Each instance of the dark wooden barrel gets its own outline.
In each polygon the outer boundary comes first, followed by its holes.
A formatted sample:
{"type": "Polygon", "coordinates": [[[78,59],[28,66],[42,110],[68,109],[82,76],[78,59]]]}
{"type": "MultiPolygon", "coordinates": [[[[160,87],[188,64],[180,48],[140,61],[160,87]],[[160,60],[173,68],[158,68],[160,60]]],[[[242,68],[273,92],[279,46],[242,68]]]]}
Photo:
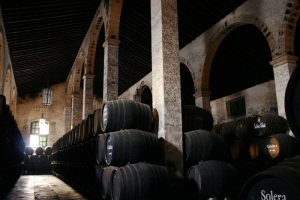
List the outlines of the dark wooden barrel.
{"type": "Polygon", "coordinates": [[[75,133],[75,143],[73,144],[77,144],[80,143],[81,135],[81,128],[82,124],[80,123],[76,126],[75,133]]]}
{"type": "Polygon", "coordinates": [[[231,141],[238,138],[236,136],[235,133],[235,126],[236,126],[235,122],[225,122],[227,123],[220,124],[219,133],[224,139],[226,143],[227,142],[231,141]]]}
{"type": "Polygon", "coordinates": [[[103,103],[102,109],[101,124],[101,129],[103,132],[118,131],[122,129],[137,129],[147,131],[150,129],[152,122],[152,112],[149,105],[129,100],[114,100],[103,103]]]}
{"type": "Polygon", "coordinates": [[[101,125],[102,117],[102,109],[96,109],[93,114],[92,135],[94,137],[95,137],[99,134],[102,133],[101,125]]]}
{"type": "Polygon", "coordinates": [[[85,119],[83,119],[80,125],[79,134],[79,142],[81,142],[85,141],[86,136],[85,136],[87,133],[87,120],[85,119]]]}
{"type": "Polygon", "coordinates": [[[208,111],[199,107],[192,105],[184,105],[182,109],[182,122],[183,132],[187,132],[200,129],[205,130],[211,131],[213,126],[213,119],[212,114],[208,111]]]}
{"type": "Polygon", "coordinates": [[[264,142],[265,140],[264,139],[254,138],[250,140],[249,153],[250,151],[250,159],[254,161],[261,161],[266,159],[265,155],[264,154],[264,146],[265,142],[264,142]]]}
{"type": "Polygon", "coordinates": [[[214,124],[212,128],[211,132],[219,134],[221,124],[214,124]]]}
{"type": "Polygon", "coordinates": [[[232,141],[231,146],[231,150],[230,148],[231,154],[231,159],[234,160],[250,159],[250,154],[249,150],[250,146],[250,140],[240,139],[232,141]]]}
{"type": "Polygon", "coordinates": [[[271,135],[282,133],[287,133],[288,129],[289,129],[288,126],[286,119],[282,117],[272,113],[267,113],[269,114],[260,115],[256,116],[253,121],[254,129],[253,131],[254,135],[260,137],[265,138],[271,135]]]}
{"type": "Polygon", "coordinates": [[[204,130],[194,130],[196,131],[192,131],[184,133],[184,138],[185,144],[184,142],[185,161],[192,163],[196,163],[203,160],[220,159],[224,156],[225,150],[225,143],[223,137],[218,134],[214,133],[204,130]]]}
{"type": "Polygon", "coordinates": [[[285,99],[285,110],[286,116],[289,126],[292,131],[292,132],[297,139],[300,140],[300,103],[299,105],[300,99],[300,69],[299,64],[295,69],[291,76],[289,80],[286,88],[285,99]]]}
{"type": "Polygon", "coordinates": [[[287,159],[268,169],[257,174],[247,181],[248,182],[244,185],[239,198],[240,200],[249,199],[273,199],[271,200],[280,199],[299,199],[300,195],[300,155],[287,159]]]}
{"type": "Polygon", "coordinates": [[[39,158],[39,162],[44,163],[48,162],[48,156],[46,155],[40,155],[39,158]]]}
{"type": "Polygon", "coordinates": [[[24,163],[28,163],[29,161],[29,157],[25,152],[24,154],[24,163]]]}
{"type": "Polygon", "coordinates": [[[31,155],[30,158],[30,162],[32,163],[36,163],[38,160],[38,156],[36,155],[31,155]]]}
{"type": "Polygon", "coordinates": [[[207,199],[213,197],[217,197],[223,199],[228,195],[230,195],[230,193],[234,188],[232,187],[234,182],[237,177],[237,171],[232,165],[218,161],[212,160],[210,161],[202,162],[197,165],[193,166],[188,170],[186,179],[187,183],[187,188],[186,186],[188,197],[187,199],[207,199]]]}
{"type": "Polygon", "coordinates": [[[48,146],[46,147],[45,148],[45,155],[51,155],[52,153],[52,147],[48,146]]]}
{"type": "Polygon", "coordinates": [[[6,97],[4,95],[0,95],[0,132],[1,132],[0,134],[4,134],[5,133],[6,121],[7,116],[6,113],[6,97]]]}
{"type": "Polygon", "coordinates": [[[43,164],[44,172],[49,173],[52,171],[52,167],[51,163],[48,162],[43,164]]]}
{"type": "Polygon", "coordinates": [[[37,174],[42,174],[44,170],[43,165],[43,163],[37,162],[35,163],[34,164],[34,173],[37,174]]]}
{"type": "Polygon", "coordinates": [[[264,149],[264,153],[267,158],[271,159],[275,159],[282,160],[296,155],[300,153],[300,142],[294,137],[284,134],[276,134],[265,139],[264,149]]]}
{"type": "Polygon", "coordinates": [[[36,148],[35,151],[36,155],[41,155],[45,152],[44,151],[43,147],[40,147],[40,146],[36,148]]]}
{"type": "Polygon", "coordinates": [[[105,164],[105,160],[106,140],[108,134],[106,133],[101,133],[103,134],[99,134],[97,135],[96,144],[96,158],[97,164],[105,164]]]}
{"type": "Polygon", "coordinates": [[[134,129],[125,130],[114,132],[110,132],[107,137],[106,143],[106,147],[105,160],[107,165],[123,166],[129,162],[131,163],[142,162],[144,161],[155,164],[157,162],[157,158],[159,153],[160,144],[156,134],[134,129]]]}
{"type": "Polygon", "coordinates": [[[31,147],[29,146],[25,148],[25,153],[28,155],[32,155],[34,153],[34,149],[31,147]]]}
{"type": "Polygon", "coordinates": [[[103,199],[111,199],[111,192],[110,183],[112,171],[118,167],[113,166],[110,166],[102,168],[100,176],[101,184],[101,195],[103,199]]]}
{"type": "Polygon", "coordinates": [[[253,132],[254,128],[253,125],[253,121],[254,117],[247,117],[242,119],[241,119],[236,122],[235,134],[238,138],[243,139],[250,139],[254,137],[253,132]]]}
{"type": "Polygon", "coordinates": [[[138,163],[134,164],[130,164],[120,168],[117,168],[112,171],[110,183],[111,191],[111,200],[134,199],[139,199],[148,200],[152,199],[163,200],[168,199],[169,185],[170,183],[167,169],[164,167],[156,165],[144,163],[138,163]]]}

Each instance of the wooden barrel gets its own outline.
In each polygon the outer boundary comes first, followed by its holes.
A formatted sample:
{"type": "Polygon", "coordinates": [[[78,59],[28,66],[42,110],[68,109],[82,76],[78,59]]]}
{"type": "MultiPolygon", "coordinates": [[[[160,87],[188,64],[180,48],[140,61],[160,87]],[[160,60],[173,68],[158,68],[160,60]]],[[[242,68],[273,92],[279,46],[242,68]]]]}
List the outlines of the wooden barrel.
{"type": "Polygon", "coordinates": [[[254,117],[247,117],[242,119],[241,119],[236,122],[235,134],[238,138],[243,139],[250,139],[254,137],[253,132],[254,128],[253,125],[253,121],[254,117]]]}
{"type": "Polygon", "coordinates": [[[42,174],[44,170],[43,168],[43,164],[39,162],[35,162],[37,163],[34,163],[34,173],[37,174],[42,174]]]}
{"type": "Polygon", "coordinates": [[[106,143],[106,147],[105,160],[107,165],[123,166],[129,162],[131,163],[142,162],[144,161],[155,164],[157,162],[157,158],[159,154],[160,144],[158,139],[155,134],[133,129],[127,129],[129,130],[124,130],[116,132],[110,132],[107,137],[106,143]]]}
{"type": "Polygon", "coordinates": [[[240,200],[249,199],[273,199],[271,200],[280,199],[299,199],[300,195],[300,155],[287,159],[268,169],[257,174],[247,181],[248,182],[244,185],[239,198],[240,200]]]}
{"type": "Polygon", "coordinates": [[[143,163],[138,163],[134,164],[130,164],[120,168],[117,168],[112,171],[110,183],[111,191],[111,200],[133,199],[131,200],[139,199],[143,199],[148,200],[152,199],[163,200],[167,199],[168,195],[170,180],[169,182],[168,172],[166,168],[161,166],[151,164],[143,163]]]}
{"type": "Polygon", "coordinates": [[[99,134],[97,135],[96,144],[96,158],[97,164],[105,164],[105,154],[106,150],[105,152],[106,146],[106,139],[108,134],[106,133],[101,133],[103,134],[99,134]]]}
{"type": "Polygon", "coordinates": [[[219,134],[224,138],[225,142],[228,142],[238,138],[236,137],[235,132],[235,126],[236,126],[235,122],[227,122],[222,124],[221,123],[219,130],[219,134]]]}
{"type": "Polygon", "coordinates": [[[40,155],[39,158],[39,162],[44,163],[48,162],[48,156],[46,155],[40,155]]]}
{"type": "Polygon", "coordinates": [[[112,171],[118,167],[113,166],[109,166],[107,167],[102,168],[101,173],[100,179],[101,181],[101,193],[102,199],[111,199],[111,192],[110,183],[112,171]]]}
{"type": "Polygon", "coordinates": [[[51,163],[47,162],[48,163],[44,163],[43,166],[44,170],[46,173],[50,173],[52,171],[52,167],[51,163]]]}
{"type": "Polygon", "coordinates": [[[184,133],[184,143],[185,161],[188,162],[192,163],[196,163],[203,160],[220,159],[224,156],[225,150],[225,143],[223,137],[218,134],[214,133],[204,130],[194,130],[196,131],[192,131],[184,133]]]}
{"type": "Polygon", "coordinates": [[[101,129],[103,132],[118,131],[122,129],[137,129],[147,131],[150,129],[152,122],[152,112],[149,106],[145,104],[129,100],[114,100],[103,103],[102,109],[101,124],[101,129]]]}
{"type": "Polygon", "coordinates": [[[282,133],[287,133],[288,129],[288,125],[286,119],[282,117],[277,115],[278,114],[268,113],[270,114],[259,115],[254,118],[253,123],[254,127],[253,134],[256,136],[260,137],[265,138],[271,135],[282,133]]]}
{"type": "Polygon", "coordinates": [[[38,160],[38,156],[36,155],[31,155],[30,158],[30,162],[32,163],[36,163],[38,160]]]}
{"type": "Polygon", "coordinates": [[[249,151],[250,145],[250,140],[237,139],[239,140],[234,140],[231,144],[231,150],[230,148],[231,154],[232,161],[233,160],[237,160],[248,159],[249,161],[250,157],[250,153],[249,151]]]}
{"type": "Polygon", "coordinates": [[[212,114],[208,111],[199,107],[191,105],[184,105],[182,109],[182,122],[183,132],[187,132],[200,129],[204,130],[211,131],[213,126],[213,119],[212,114]]]}
{"type": "Polygon", "coordinates": [[[249,153],[250,151],[250,159],[254,161],[261,161],[266,159],[265,155],[264,154],[264,146],[265,142],[264,142],[265,140],[264,139],[254,138],[250,140],[249,153]]]}
{"type": "Polygon", "coordinates": [[[83,119],[80,125],[79,132],[79,142],[81,142],[85,141],[86,136],[85,136],[87,133],[87,120],[85,119],[83,119]]]}
{"type": "Polygon", "coordinates": [[[34,149],[31,147],[29,146],[25,148],[25,153],[28,155],[32,155],[34,153],[34,149]]]}
{"type": "Polygon", "coordinates": [[[296,155],[300,153],[300,144],[298,140],[294,137],[284,134],[276,134],[265,139],[264,149],[264,153],[267,158],[271,159],[275,159],[282,160],[296,155]]]}
{"type": "Polygon", "coordinates": [[[4,134],[5,133],[6,121],[7,116],[6,113],[6,97],[4,95],[0,95],[0,134],[4,134]]]}
{"type": "Polygon", "coordinates": [[[45,148],[45,155],[51,155],[52,153],[52,147],[48,146],[46,147],[45,148]]]}
{"type": "Polygon", "coordinates": [[[36,155],[42,155],[44,153],[44,149],[43,148],[39,146],[39,148],[38,146],[35,150],[36,155]]]}
{"type": "Polygon", "coordinates": [[[285,99],[285,110],[286,116],[289,126],[292,131],[293,135],[299,140],[300,140],[300,108],[299,104],[300,100],[300,69],[299,64],[295,69],[291,76],[289,80],[286,88],[285,99]]]}
{"type": "Polygon", "coordinates": [[[186,179],[187,183],[187,188],[188,199],[207,199],[213,197],[217,197],[223,199],[231,193],[228,193],[234,189],[232,186],[234,182],[237,177],[237,171],[232,165],[218,161],[212,160],[206,162],[202,162],[197,165],[193,166],[188,170],[186,179]]]}
{"type": "Polygon", "coordinates": [[[96,109],[93,114],[92,118],[93,118],[92,124],[90,124],[94,126],[91,126],[92,130],[91,129],[92,133],[91,131],[93,137],[95,137],[99,134],[102,133],[101,125],[102,117],[102,109],[96,109]]]}

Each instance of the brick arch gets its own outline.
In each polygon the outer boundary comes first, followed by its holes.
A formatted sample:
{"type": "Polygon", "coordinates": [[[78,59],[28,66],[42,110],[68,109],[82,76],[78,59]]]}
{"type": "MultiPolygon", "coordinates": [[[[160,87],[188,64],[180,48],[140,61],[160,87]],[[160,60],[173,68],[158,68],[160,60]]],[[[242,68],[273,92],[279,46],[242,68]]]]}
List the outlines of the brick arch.
{"type": "Polygon", "coordinates": [[[277,56],[288,54],[289,55],[294,55],[294,38],[296,30],[297,22],[299,17],[300,11],[300,2],[296,0],[289,0],[286,6],[284,18],[279,30],[278,47],[279,52],[278,52],[277,56]]]}
{"type": "Polygon", "coordinates": [[[263,21],[256,17],[251,15],[241,15],[228,19],[222,24],[218,25],[220,26],[215,30],[219,30],[211,37],[210,42],[207,46],[208,51],[207,51],[204,63],[202,67],[199,72],[199,86],[198,93],[209,93],[209,84],[210,70],[213,59],[216,52],[219,46],[225,37],[234,29],[247,24],[251,24],[257,27],[262,33],[265,37],[268,43],[271,53],[272,58],[275,58],[278,53],[278,50],[273,34],[263,21]]]}
{"type": "Polygon", "coordinates": [[[80,51],[76,60],[75,67],[72,73],[73,77],[73,86],[72,91],[73,95],[75,93],[80,93],[80,84],[81,80],[82,76],[81,78],[83,68],[84,60],[85,60],[84,53],[83,51],[80,51]]]}
{"type": "Polygon", "coordinates": [[[0,93],[2,94],[4,89],[3,86],[4,88],[4,80],[5,82],[4,78],[5,64],[5,53],[4,48],[5,50],[4,45],[4,38],[2,32],[0,32],[0,91],[1,89],[0,93]]]}
{"type": "Polygon", "coordinates": [[[104,9],[103,9],[105,17],[105,39],[108,40],[112,39],[113,40],[119,40],[119,34],[120,18],[123,4],[123,0],[108,0],[104,1],[104,9]]]}
{"type": "Polygon", "coordinates": [[[98,38],[103,24],[103,16],[102,12],[103,8],[103,4],[102,1],[91,24],[91,27],[89,35],[89,40],[87,49],[86,62],[85,66],[85,70],[84,74],[88,74],[93,75],[94,73],[94,66],[95,58],[97,47],[98,38]]]}
{"type": "Polygon", "coordinates": [[[6,98],[6,103],[10,105],[11,101],[11,97],[12,85],[12,77],[11,79],[12,73],[11,69],[10,64],[5,74],[4,86],[4,90],[3,93],[6,98]]]}
{"type": "Polygon", "coordinates": [[[142,81],[141,85],[140,85],[136,91],[136,94],[140,96],[141,96],[143,92],[145,89],[146,88],[148,87],[150,90],[152,94],[152,89],[151,85],[147,83],[142,81]]]}
{"type": "Polygon", "coordinates": [[[197,93],[197,78],[195,73],[189,62],[189,61],[182,57],[180,57],[180,63],[186,66],[190,72],[194,85],[194,92],[197,93]]]}

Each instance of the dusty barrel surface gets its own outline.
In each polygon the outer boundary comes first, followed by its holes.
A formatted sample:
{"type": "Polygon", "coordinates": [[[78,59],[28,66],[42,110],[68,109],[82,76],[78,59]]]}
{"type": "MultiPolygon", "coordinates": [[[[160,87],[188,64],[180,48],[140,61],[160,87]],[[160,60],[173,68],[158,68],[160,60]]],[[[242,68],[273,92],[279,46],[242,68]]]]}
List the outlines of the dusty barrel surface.
{"type": "Polygon", "coordinates": [[[132,163],[141,162],[145,161],[151,163],[156,163],[160,148],[160,144],[156,134],[147,132],[133,129],[124,130],[115,132],[109,132],[106,141],[106,146],[105,161],[107,165],[123,166],[129,162],[132,163]]]}
{"type": "Polygon", "coordinates": [[[239,199],[241,200],[248,199],[288,199],[299,199],[300,195],[300,155],[287,159],[268,169],[257,174],[248,180],[241,191],[239,199]]]}
{"type": "Polygon", "coordinates": [[[102,107],[101,125],[101,129],[103,132],[118,131],[122,129],[137,129],[147,131],[150,129],[152,122],[152,112],[149,106],[145,104],[129,100],[114,100],[105,102],[102,107]]]}
{"type": "Polygon", "coordinates": [[[300,69],[299,64],[295,69],[291,76],[289,80],[286,88],[285,99],[285,110],[286,116],[289,126],[292,131],[294,136],[299,140],[300,140],[300,108],[299,104],[300,100],[300,69]]]}
{"type": "Polygon", "coordinates": [[[204,130],[194,130],[196,131],[192,131],[184,133],[184,139],[185,143],[184,147],[185,157],[185,161],[193,163],[196,163],[202,160],[221,159],[225,152],[225,143],[223,137],[218,134],[214,133],[204,130]]]}
{"type": "Polygon", "coordinates": [[[101,195],[103,199],[110,199],[111,197],[111,192],[110,183],[112,171],[118,167],[113,166],[109,166],[102,169],[100,173],[101,189],[101,195]]]}
{"type": "Polygon", "coordinates": [[[182,120],[183,132],[187,132],[200,129],[205,130],[211,131],[213,126],[213,119],[212,114],[208,111],[199,107],[191,105],[184,105],[182,109],[182,120]]]}
{"type": "Polygon", "coordinates": [[[91,116],[91,121],[92,123],[90,125],[92,129],[92,136],[94,137],[99,134],[102,133],[101,125],[102,117],[102,109],[96,109],[93,114],[93,116],[91,116]]]}
{"type": "Polygon", "coordinates": [[[271,159],[275,159],[282,160],[296,155],[300,153],[300,142],[295,138],[291,136],[284,134],[276,134],[265,139],[264,149],[264,153],[267,158],[271,159]]]}
{"type": "Polygon", "coordinates": [[[241,119],[236,122],[235,134],[238,138],[243,139],[250,139],[254,137],[253,132],[254,128],[253,127],[253,121],[254,117],[247,117],[242,119],[241,119]]]}
{"type": "Polygon", "coordinates": [[[229,141],[236,139],[237,139],[236,135],[235,134],[235,122],[228,122],[226,123],[220,124],[219,133],[224,139],[226,142],[229,141]]]}
{"type": "Polygon", "coordinates": [[[202,162],[197,165],[193,166],[188,170],[187,175],[187,185],[186,190],[187,188],[188,199],[207,199],[211,197],[217,197],[223,200],[228,194],[229,196],[229,191],[233,189],[232,187],[235,180],[237,176],[237,171],[232,165],[218,161],[212,160],[206,162],[202,162]]]}
{"type": "Polygon", "coordinates": [[[110,183],[111,189],[111,199],[116,200],[120,200],[124,199],[131,200],[141,199],[146,200],[163,200],[167,199],[169,190],[169,179],[167,169],[164,167],[156,165],[144,163],[138,163],[136,164],[131,164],[124,166],[126,167],[117,168],[112,171],[110,183]]]}
{"type": "Polygon", "coordinates": [[[31,147],[29,146],[25,148],[25,153],[28,155],[32,155],[34,153],[34,149],[31,147]]]}
{"type": "Polygon", "coordinates": [[[40,147],[37,147],[35,151],[36,155],[42,155],[44,153],[44,149],[43,148],[39,146],[40,147]]]}
{"type": "Polygon", "coordinates": [[[265,138],[271,135],[282,133],[286,133],[288,130],[288,125],[286,119],[282,117],[272,113],[267,113],[269,114],[259,115],[255,117],[254,116],[253,123],[254,127],[253,134],[256,136],[260,137],[265,138]]]}
{"type": "Polygon", "coordinates": [[[96,158],[97,164],[105,164],[105,158],[106,142],[107,136],[108,134],[106,133],[102,133],[104,134],[98,134],[96,141],[96,158]]]}

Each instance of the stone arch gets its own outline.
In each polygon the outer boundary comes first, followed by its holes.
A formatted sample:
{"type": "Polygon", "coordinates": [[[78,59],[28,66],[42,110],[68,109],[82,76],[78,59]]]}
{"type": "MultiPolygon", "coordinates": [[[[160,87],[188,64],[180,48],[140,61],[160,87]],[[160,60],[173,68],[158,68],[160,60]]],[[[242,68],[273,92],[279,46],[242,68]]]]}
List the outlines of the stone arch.
{"type": "Polygon", "coordinates": [[[79,53],[77,58],[76,61],[75,67],[72,74],[73,76],[73,86],[72,91],[73,89],[72,93],[75,94],[73,93],[79,94],[80,92],[80,84],[81,80],[82,76],[81,78],[83,68],[84,60],[85,60],[84,57],[84,53],[83,51],[79,51],[81,52],[79,53]]]}
{"type": "Polygon", "coordinates": [[[197,92],[197,78],[195,72],[191,66],[189,62],[189,61],[182,57],[180,57],[180,63],[185,65],[187,67],[190,72],[194,85],[194,90],[196,94],[197,92]]]}
{"type": "Polygon", "coordinates": [[[4,79],[5,63],[5,53],[4,48],[5,50],[4,45],[4,38],[2,32],[0,32],[0,90],[1,90],[0,92],[2,95],[3,91],[4,83],[4,79]]]}
{"type": "Polygon", "coordinates": [[[85,70],[84,74],[88,74],[93,75],[94,73],[94,65],[98,39],[103,23],[102,8],[101,10],[102,5],[102,1],[92,22],[92,23],[90,31],[89,41],[87,49],[87,54],[86,59],[85,70]]]}
{"type": "Polygon", "coordinates": [[[140,85],[139,86],[136,91],[136,95],[137,95],[141,96],[144,90],[144,89],[148,87],[152,93],[152,88],[150,84],[146,82],[142,81],[140,85]]]}
{"type": "Polygon", "coordinates": [[[278,47],[279,53],[278,51],[277,56],[288,54],[289,55],[294,55],[294,38],[296,30],[297,22],[299,17],[300,11],[300,2],[298,1],[292,0],[288,0],[286,6],[284,18],[279,30],[278,43],[278,47]]]}
{"type": "Polygon", "coordinates": [[[105,1],[104,2],[104,8],[106,17],[105,24],[105,34],[106,40],[111,40],[109,39],[115,40],[119,40],[119,34],[120,18],[123,4],[123,0],[107,0],[105,1]]]}
{"type": "Polygon", "coordinates": [[[10,107],[12,112],[12,115],[16,116],[16,112],[17,100],[17,94],[16,85],[14,85],[12,90],[11,105],[10,107]]]}
{"type": "Polygon", "coordinates": [[[73,75],[71,72],[66,82],[65,92],[66,96],[66,107],[71,107],[72,103],[72,94],[73,88],[72,90],[73,86],[73,75]]]}
{"type": "Polygon", "coordinates": [[[6,98],[6,103],[10,105],[11,101],[11,97],[12,85],[12,77],[11,79],[12,74],[10,66],[9,66],[6,72],[4,84],[4,91],[3,93],[6,98]]]}
{"type": "Polygon", "coordinates": [[[256,17],[251,15],[240,15],[227,20],[217,28],[218,32],[213,35],[210,40],[211,42],[207,45],[208,49],[203,66],[200,68],[199,85],[198,94],[205,93],[209,94],[209,84],[210,70],[213,59],[216,52],[219,46],[225,37],[233,30],[243,25],[251,24],[258,28],[262,33],[266,39],[268,44],[270,48],[272,58],[276,57],[277,53],[276,43],[273,34],[263,21],[256,17]]]}

